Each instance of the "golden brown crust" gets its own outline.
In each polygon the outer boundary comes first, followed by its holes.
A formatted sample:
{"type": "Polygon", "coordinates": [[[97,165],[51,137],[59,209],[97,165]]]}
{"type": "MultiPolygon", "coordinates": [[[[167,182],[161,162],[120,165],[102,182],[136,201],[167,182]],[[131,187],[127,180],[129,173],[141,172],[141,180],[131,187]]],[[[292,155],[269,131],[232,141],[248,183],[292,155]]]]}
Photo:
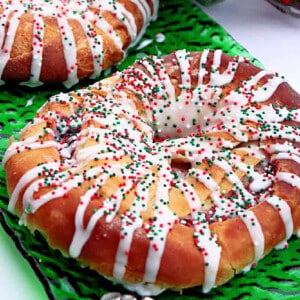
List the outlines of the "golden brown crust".
{"type": "Polygon", "coordinates": [[[14,209],[18,215],[23,216],[31,230],[39,230],[46,236],[50,245],[74,256],[80,261],[108,277],[125,283],[154,284],[162,288],[181,289],[199,285],[204,285],[204,291],[226,282],[237,273],[252,265],[300,229],[299,163],[298,114],[300,97],[291,87],[276,75],[267,73],[245,60],[230,57],[217,51],[191,52],[177,51],[162,58],[145,58],[130,68],[89,88],[51,99],[38,113],[33,126],[29,126],[22,132],[19,145],[12,143],[6,155],[5,164],[9,194],[21,187],[14,209]],[[182,124],[190,111],[190,96],[197,102],[198,124],[188,123],[187,127],[194,125],[193,131],[184,136],[179,134],[187,129],[182,124]],[[176,96],[173,103],[164,112],[159,104],[164,98],[157,94],[159,76],[169,97],[173,94],[167,78],[171,80],[176,96]],[[163,130],[152,145],[153,135],[145,123],[153,123],[153,128],[159,132],[159,120],[167,127],[174,127],[171,140],[165,140],[163,130]],[[171,111],[185,102],[184,114],[178,111],[174,125],[168,123],[172,118],[171,111]],[[24,181],[24,173],[44,165],[44,171],[24,181]],[[30,150],[25,147],[29,138],[39,136],[30,150]],[[72,160],[61,150],[69,143],[72,160]],[[53,140],[59,145],[42,146],[53,140]],[[241,125],[232,132],[231,123],[241,125]],[[41,199],[48,200],[35,210],[41,199]],[[64,132],[66,123],[73,128],[64,132]],[[138,203],[146,198],[143,209],[138,203]],[[290,109],[289,114],[283,117],[285,109],[290,109]],[[159,153],[161,159],[151,161],[159,153]],[[25,199],[31,192],[33,200],[25,199]],[[69,177],[64,177],[64,171],[69,171],[69,177]],[[149,85],[151,98],[147,98],[149,85]],[[78,143],[74,146],[73,135],[78,143]],[[135,209],[141,217],[136,218],[135,209]],[[227,77],[232,70],[232,79],[227,77]],[[91,150],[99,146],[100,151],[91,150]],[[185,88],[191,82],[191,89],[185,88]],[[212,94],[205,94],[210,88],[212,94]],[[98,175],[92,172],[102,170],[98,175]],[[124,246],[124,254],[119,248],[124,246]]]}

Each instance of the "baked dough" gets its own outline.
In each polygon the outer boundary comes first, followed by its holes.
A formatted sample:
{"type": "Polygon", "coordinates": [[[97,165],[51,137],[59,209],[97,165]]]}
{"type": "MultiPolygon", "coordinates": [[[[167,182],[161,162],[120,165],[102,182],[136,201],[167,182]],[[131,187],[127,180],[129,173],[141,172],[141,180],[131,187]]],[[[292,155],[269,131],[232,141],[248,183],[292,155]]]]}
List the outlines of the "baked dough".
{"type": "Polygon", "coordinates": [[[243,270],[248,270],[274,248],[283,248],[293,233],[299,233],[300,219],[300,148],[300,97],[278,74],[259,69],[244,58],[227,56],[220,50],[189,53],[185,50],[179,50],[165,56],[143,58],[127,69],[86,88],[52,97],[38,112],[32,123],[27,125],[21,133],[18,141],[12,141],[3,159],[10,197],[9,210],[20,216],[22,222],[33,231],[38,230],[43,233],[51,246],[89,266],[108,278],[142,295],[156,295],[168,288],[178,290],[201,285],[203,293],[224,283],[243,270]]]}
{"type": "Polygon", "coordinates": [[[85,1],[67,0],[0,0],[0,78],[1,83],[8,82],[21,82],[26,85],[37,86],[47,82],[63,82],[66,87],[71,87],[81,79],[89,77],[98,79],[101,71],[109,68],[122,60],[128,47],[138,41],[150,21],[155,18],[159,0],[89,0],[85,1]]]}

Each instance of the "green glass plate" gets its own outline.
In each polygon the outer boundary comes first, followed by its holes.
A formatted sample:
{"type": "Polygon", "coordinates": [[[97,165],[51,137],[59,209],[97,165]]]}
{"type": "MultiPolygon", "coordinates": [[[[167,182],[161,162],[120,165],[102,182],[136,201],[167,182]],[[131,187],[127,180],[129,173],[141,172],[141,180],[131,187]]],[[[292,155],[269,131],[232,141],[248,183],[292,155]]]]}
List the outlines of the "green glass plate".
{"type": "MultiPolygon", "coordinates": [[[[29,262],[43,284],[49,299],[100,299],[105,293],[118,291],[122,293],[129,294],[122,287],[111,283],[93,271],[81,267],[76,261],[64,257],[57,251],[49,248],[41,235],[37,233],[33,237],[25,227],[19,225],[17,218],[7,211],[8,196],[6,190],[4,169],[0,168],[0,221],[22,254],[29,262]]],[[[254,58],[221,27],[189,1],[174,0],[161,1],[160,10],[156,22],[151,24],[143,38],[137,46],[129,50],[127,58],[116,68],[122,69],[133,63],[137,59],[143,56],[153,54],[167,54],[177,49],[186,49],[190,51],[200,51],[206,48],[214,49],[219,48],[231,55],[239,55],[247,57],[255,64],[261,66],[260,62],[254,58]]],[[[300,239],[293,238],[289,243],[288,249],[281,251],[273,251],[251,271],[246,274],[238,275],[227,284],[212,291],[208,294],[202,295],[201,288],[185,289],[181,294],[169,291],[155,298],[161,300],[228,299],[296,299],[300,297],[300,239]]],[[[31,120],[40,106],[51,96],[65,90],[62,86],[46,86],[35,89],[30,89],[17,86],[2,86],[0,90],[0,131],[0,159],[1,161],[11,135],[16,136],[29,120],[31,120]]],[[[90,81],[84,81],[74,88],[79,88],[90,83],[90,81]]],[[[115,68],[106,72],[105,77],[116,70],[115,68]]]]}

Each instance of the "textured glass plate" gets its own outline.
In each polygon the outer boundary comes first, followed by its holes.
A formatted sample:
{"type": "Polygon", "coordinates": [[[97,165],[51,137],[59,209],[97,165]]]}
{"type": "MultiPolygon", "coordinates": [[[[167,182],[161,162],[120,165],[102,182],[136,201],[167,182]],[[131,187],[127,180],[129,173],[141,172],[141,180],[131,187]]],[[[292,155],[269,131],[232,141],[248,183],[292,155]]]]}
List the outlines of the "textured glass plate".
{"type": "MultiPolygon", "coordinates": [[[[42,282],[50,299],[100,299],[105,293],[117,291],[128,294],[122,287],[114,285],[89,269],[83,268],[74,260],[65,258],[57,251],[50,249],[42,237],[37,233],[33,237],[25,227],[18,225],[18,220],[7,211],[8,198],[5,185],[5,175],[3,169],[0,169],[0,220],[4,228],[15,242],[22,255],[27,259],[42,282]]],[[[214,49],[219,48],[232,55],[240,55],[248,57],[254,64],[261,65],[251,55],[217,24],[202,12],[199,8],[188,1],[164,0],[161,4],[157,21],[150,26],[140,43],[128,52],[128,57],[118,67],[123,69],[141,56],[152,54],[167,54],[176,49],[199,50],[206,48],[214,49]]],[[[281,251],[273,251],[251,271],[244,275],[239,275],[227,284],[212,291],[206,295],[202,295],[201,288],[185,289],[182,293],[168,291],[155,298],[162,300],[225,299],[295,299],[300,297],[300,239],[290,241],[288,249],[281,251]]],[[[44,87],[32,90],[23,87],[11,86],[3,86],[0,90],[0,131],[0,160],[8,144],[8,140],[11,135],[18,136],[18,132],[34,115],[37,109],[52,95],[62,91],[63,87],[44,87]]],[[[87,81],[80,84],[76,88],[91,83],[87,81]]]]}

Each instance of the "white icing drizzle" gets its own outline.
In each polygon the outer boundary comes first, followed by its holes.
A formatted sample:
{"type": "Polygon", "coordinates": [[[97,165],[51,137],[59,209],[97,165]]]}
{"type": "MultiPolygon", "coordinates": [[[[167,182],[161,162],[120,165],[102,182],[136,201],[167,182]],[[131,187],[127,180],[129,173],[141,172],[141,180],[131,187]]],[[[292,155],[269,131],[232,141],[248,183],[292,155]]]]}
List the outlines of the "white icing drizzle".
{"type": "Polygon", "coordinates": [[[189,176],[193,176],[194,177],[199,181],[204,184],[207,188],[213,192],[214,191],[218,188],[218,184],[207,171],[203,170],[205,171],[194,169],[190,169],[189,172],[189,176]]]}
{"type": "Polygon", "coordinates": [[[190,67],[189,60],[189,56],[186,51],[187,50],[179,50],[175,52],[175,53],[177,61],[178,61],[179,67],[182,71],[181,74],[181,81],[182,79],[181,88],[181,93],[178,98],[179,102],[178,108],[181,110],[183,109],[182,105],[188,102],[191,97],[191,85],[192,87],[190,72],[191,72],[190,67]]]}
{"type": "Polygon", "coordinates": [[[229,94],[226,98],[227,101],[235,103],[239,103],[239,105],[246,105],[249,99],[253,103],[262,102],[267,100],[271,97],[278,87],[284,81],[282,78],[274,76],[270,79],[269,79],[267,84],[260,86],[255,89],[253,89],[258,83],[261,79],[267,75],[274,75],[271,73],[263,70],[260,71],[249,80],[245,81],[243,86],[243,90],[234,91],[229,94]]]}
{"type": "Polygon", "coordinates": [[[271,160],[272,162],[276,160],[282,160],[286,159],[295,161],[296,163],[300,164],[300,157],[298,155],[291,153],[278,153],[280,154],[273,155],[271,156],[271,160]]]}
{"type": "Polygon", "coordinates": [[[277,155],[280,153],[287,153],[295,155],[300,156],[300,149],[295,147],[291,144],[287,142],[286,142],[282,144],[277,143],[273,144],[268,144],[262,147],[265,151],[271,154],[277,155]],[[273,153],[278,153],[276,154],[273,153]]]}
{"type": "Polygon", "coordinates": [[[239,191],[238,196],[235,201],[241,205],[243,205],[243,202],[247,199],[252,199],[253,196],[244,187],[242,183],[238,177],[233,171],[232,166],[224,159],[220,160],[215,160],[214,164],[219,167],[223,170],[225,171],[226,179],[233,184],[233,189],[239,191]]]}
{"type": "MultiPolygon", "coordinates": [[[[200,208],[201,202],[199,202],[198,197],[191,185],[184,181],[182,181],[179,187],[183,192],[189,204],[191,211],[191,217],[193,221],[195,232],[194,237],[197,241],[197,245],[202,252],[204,256],[205,266],[204,281],[202,289],[203,293],[208,293],[215,285],[216,278],[220,260],[221,256],[221,248],[217,242],[217,236],[210,232],[209,225],[206,221],[204,216],[198,212],[202,209],[200,208]]],[[[207,172],[195,170],[195,172],[191,169],[188,173],[204,184],[208,188],[213,192],[217,190],[217,186],[215,181],[212,178],[207,172]]]]}
{"type": "Polygon", "coordinates": [[[221,64],[221,60],[222,52],[219,48],[214,53],[214,58],[212,66],[212,70],[210,74],[210,80],[209,84],[214,85],[220,85],[218,86],[224,85],[230,83],[233,79],[235,72],[235,67],[237,64],[237,62],[231,61],[229,63],[227,69],[222,72],[223,73],[218,72],[218,68],[219,68],[221,64]]]}
{"type": "MultiPolygon", "coordinates": [[[[249,185],[250,190],[254,192],[258,192],[266,189],[270,186],[274,179],[274,176],[271,175],[261,174],[256,171],[255,171],[254,167],[250,165],[250,166],[242,162],[240,156],[232,154],[232,160],[234,161],[234,165],[238,166],[238,169],[242,171],[250,178],[251,178],[251,182],[249,185]]],[[[234,183],[234,181],[239,182],[239,180],[240,179],[236,178],[230,182],[234,183]]],[[[259,155],[256,150],[255,155],[256,157],[261,156],[261,152],[259,155]]],[[[221,153],[222,157],[226,158],[225,154],[221,153]]],[[[239,188],[243,188],[242,187],[239,183],[239,188]]],[[[249,152],[249,148],[244,150],[248,150],[249,152]]],[[[230,173],[230,168],[228,170],[230,173]]],[[[252,196],[249,197],[252,198],[252,196]]],[[[261,158],[262,159],[265,157],[261,158]]]]}
{"type": "Polygon", "coordinates": [[[95,79],[100,76],[103,66],[103,45],[102,36],[98,35],[95,30],[91,25],[91,22],[89,22],[83,19],[80,23],[83,29],[86,33],[88,40],[93,59],[94,72],[90,77],[90,78],[95,79]]]}
{"type": "Polygon", "coordinates": [[[183,192],[184,196],[185,196],[190,208],[191,212],[193,213],[197,212],[201,210],[201,202],[194,188],[189,183],[184,180],[180,180],[178,183],[178,185],[179,189],[183,192]]]}
{"type": "Polygon", "coordinates": [[[271,196],[265,199],[275,210],[277,210],[285,227],[286,235],[285,239],[276,246],[277,249],[281,249],[286,245],[286,241],[292,236],[293,232],[293,220],[291,212],[291,208],[289,206],[285,201],[278,197],[274,195],[271,196]]]}
{"type": "MultiPolygon", "coordinates": [[[[70,256],[75,258],[79,256],[83,247],[88,240],[92,232],[98,221],[103,215],[107,214],[106,218],[106,222],[111,222],[115,216],[119,208],[122,199],[123,193],[126,193],[132,187],[132,182],[128,181],[126,182],[124,187],[120,189],[111,197],[105,200],[102,207],[92,215],[86,227],[83,226],[84,213],[89,203],[92,196],[99,189],[99,185],[104,184],[109,177],[109,174],[105,173],[96,179],[96,180],[92,188],[87,191],[81,198],[80,204],[78,206],[75,217],[75,233],[69,249],[70,256]]],[[[118,172],[118,167],[113,171],[118,172]]]]}
{"type": "MultiPolygon", "coordinates": [[[[156,64],[157,66],[154,70],[154,67],[153,62],[151,62],[146,58],[141,61],[141,62],[145,67],[151,73],[154,86],[158,86],[163,90],[159,90],[157,96],[160,99],[165,99],[167,98],[174,102],[175,98],[175,90],[173,85],[170,80],[169,76],[166,76],[166,70],[162,60],[159,60],[156,64]]],[[[148,77],[150,81],[152,79],[148,77]]]]}
{"type": "Polygon", "coordinates": [[[206,69],[206,65],[208,58],[209,51],[210,50],[207,49],[203,50],[201,56],[199,64],[198,82],[198,86],[202,85],[204,82],[203,83],[204,77],[207,73],[208,75],[207,67],[206,69]]]}
{"type": "MultiPolygon", "coordinates": [[[[147,207],[147,201],[149,197],[149,189],[144,189],[143,185],[139,184],[137,187],[137,195],[134,204],[130,210],[123,216],[122,221],[122,225],[121,236],[115,261],[113,276],[117,281],[122,282],[123,277],[125,273],[131,246],[135,230],[142,227],[143,221],[140,215],[147,207]]],[[[153,179],[152,175],[145,179],[144,185],[149,186],[150,186],[153,179]]]]}
{"type": "Polygon", "coordinates": [[[272,138],[276,138],[289,139],[293,134],[293,140],[297,142],[300,142],[300,129],[298,128],[293,128],[289,126],[284,126],[278,123],[274,124],[272,124],[265,127],[266,128],[262,131],[256,132],[253,136],[254,139],[258,139],[265,140],[272,138]]]}
{"type": "MultiPolygon", "coordinates": [[[[283,181],[300,189],[300,178],[292,173],[274,171],[265,166],[277,160],[288,159],[300,163],[300,151],[291,143],[299,141],[299,130],[294,126],[284,125],[280,123],[289,120],[299,121],[299,110],[262,104],[273,95],[283,79],[274,76],[263,85],[253,90],[254,86],[270,72],[260,71],[236,90],[224,97],[220,86],[231,82],[241,60],[235,59],[230,62],[224,72],[220,72],[222,52],[218,50],[213,53],[213,74],[209,74],[207,69],[209,50],[204,50],[200,59],[198,75],[198,87],[191,86],[190,54],[186,51],[175,51],[174,68],[181,68],[181,90],[177,99],[174,87],[161,58],[153,57],[141,59],[138,64],[143,68],[131,67],[114,75],[112,82],[119,82],[112,87],[107,80],[78,91],[84,102],[77,101],[74,93],[57,95],[51,98],[51,102],[64,102],[71,112],[65,117],[53,112],[40,113],[32,124],[38,124],[50,118],[55,122],[57,129],[55,133],[48,129],[43,132],[53,134],[55,140],[40,143],[41,136],[32,136],[22,141],[13,143],[5,153],[4,166],[11,157],[21,152],[48,147],[55,147],[67,165],[51,162],[42,164],[24,174],[13,191],[9,207],[13,211],[21,190],[25,189],[23,199],[24,217],[35,212],[48,202],[60,197],[89,178],[93,178],[89,189],[81,195],[74,219],[75,231],[69,249],[71,257],[79,257],[99,221],[110,224],[119,212],[123,199],[128,193],[133,193],[131,206],[120,215],[121,225],[119,242],[112,275],[117,282],[123,283],[135,234],[139,231],[144,233],[150,241],[145,266],[144,279],[139,283],[125,286],[144,295],[161,292],[155,285],[169,233],[176,226],[191,226],[196,247],[202,252],[205,266],[203,291],[207,292],[215,286],[221,258],[222,249],[218,242],[218,236],[210,231],[209,223],[239,216],[246,226],[254,246],[254,264],[263,257],[265,244],[264,235],[260,224],[253,211],[247,209],[265,200],[276,209],[283,222],[286,233],[285,240],[278,244],[278,248],[292,235],[293,229],[291,210],[287,203],[276,196],[273,189],[274,182],[283,181]],[[113,177],[121,178],[124,182],[103,200],[103,204],[90,218],[85,226],[83,220],[92,198],[113,177]],[[187,216],[179,218],[169,207],[171,190],[178,190],[185,199],[190,211],[187,216]],[[192,181],[202,183],[208,191],[207,199],[201,199],[192,181]],[[55,194],[48,192],[33,200],[37,192],[49,184],[56,184],[55,194]],[[172,162],[180,158],[190,166],[186,172],[172,166],[172,162]],[[141,213],[147,209],[150,200],[153,205],[153,214],[149,220],[142,220],[141,213]],[[145,110],[141,113],[131,98],[133,93],[140,99],[145,110]],[[285,143],[265,144],[270,137],[288,139],[285,143]],[[228,132],[233,139],[208,136],[212,133],[228,132]],[[218,179],[211,170],[211,166],[219,169],[224,176],[218,179]],[[91,161],[102,161],[99,166],[91,168],[87,167],[91,161]],[[256,128],[246,125],[247,120],[256,123],[256,128]],[[49,175],[47,181],[38,174],[42,172],[49,175]],[[209,84],[204,84],[204,78],[207,74],[210,79],[209,84]],[[212,208],[205,208],[205,200],[212,204],[212,208]],[[257,161],[253,163],[246,161],[253,156],[257,161]],[[93,88],[101,89],[103,93],[94,93],[93,88]],[[225,182],[228,190],[219,188],[225,182]],[[150,188],[156,191],[151,196],[150,188]],[[259,107],[252,102],[260,102],[259,107]],[[248,144],[240,144],[240,140],[248,144]]],[[[147,18],[149,14],[144,1],[138,7],[143,7],[143,17],[147,18]]],[[[95,53],[101,53],[100,46],[95,53]]],[[[126,22],[130,23],[130,15],[126,22]]]]}
{"type": "MultiPolygon", "coordinates": [[[[6,65],[9,59],[11,50],[13,46],[14,39],[18,26],[22,13],[15,9],[13,14],[7,23],[8,28],[7,31],[5,40],[0,53],[0,78],[1,78],[6,65]]],[[[8,12],[7,10],[3,11],[5,12],[4,16],[6,19],[8,12]]],[[[4,83],[1,79],[0,84],[4,83]]],[[[16,8],[13,5],[12,8],[16,8]]]]}
{"type": "Polygon", "coordinates": [[[37,178],[38,174],[44,171],[46,167],[48,169],[58,170],[61,164],[52,162],[45,165],[44,164],[36,167],[28,171],[20,178],[11,195],[8,207],[9,211],[13,212],[17,201],[19,197],[20,192],[33,178],[37,178]]]}
{"type": "Polygon", "coordinates": [[[291,160],[295,161],[295,162],[300,164],[300,153],[299,149],[293,146],[286,142],[283,144],[270,144],[265,146],[265,151],[266,151],[271,154],[272,154],[271,159],[272,162],[278,160],[285,160],[283,159],[291,160]]]}
{"type": "MultiPolygon", "coordinates": [[[[279,77],[275,77],[275,76],[268,80],[268,81],[263,87],[259,87],[254,94],[254,97],[252,98],[252,102],[261,102],[265,101],[271,97],[274,93],[280,84],[284,82],[284,79],[279,77]]],[[[260,72],[263,73],[260,75],[264,75],[264,72],[260,72]]]]}
{"type": "Polygon", "coordinates": [[[25,150],[43,149],[46,148],[53,147],[57,148],[58,146],[57,142],[55,141],[37,141],[38,137],[34,136],[33,136],[23,142],[16,142],[10,145],[4,155],[2,162],[3,166],[9,159],[9,158],[16,154],[25,150]]]}
{"type": "Polygon", "coordinates": [[[238,214],[246,226],[253,242],[254,250],[254,260],[253,262],[255,263],[263,257],[265,242],[264,235],[261,227],[260,224],[253,211],[247,210],[244,210],[238,214]]]}
{"type": "Polygon", "coordinates": [[[105,20],[102,16],[102,11],[100,17],[100,18],[95,19],[91,19],[94,21],[97,28],[101,28],[102,31],[106,34],[111,37],[115,44],[119,49],[123,49],[123,43],[120,37],[117,33],[117,32],[113,30],[113,26],[105,20]]]}
{"type": "Polygon", "coordinates": [[[284,172],[278,172],[276,175],[276,176],[279,181],[283,181],[287,183],[300,189],[300,177],[292,173],[284,172]]]}
{"type": "Polygon", "coordinates": [[[32,54],[31,71],[30,80],[21,84],[26,85],[33,87],[38,86],[43,84],[39,81],[42,66],[43,50],[44,46],[43,48],[44,29],[45,25],[43,19],[43,17],[39,14],[34,12],[33,17],[33,31],[32,50],[32,54]]]}
{"type": "Polygon", "coordinates": [[[75,40],[72,29],[68,22],[68,20],[64,17],[58,16],[57,19],[58,24],[61,35],[61,39],[63,47],[64,54],[67,70],[68,75],[68,79],[64,82],[64,85],[68,88],[77,83],[79,80],[77,76],[77,68],[78,70],[76,55],[76,45],[75,40]]]}
{"type": "MultiPolygon", "coordinates": [[[[25,209],[25,213],[29,212],[34,213],[41,207],[47,203],[57,198],[62,197],[69,191],[73,188],[78,186],[83,180],[83,175],[78,175],[71,179],[70,178],[69,170],[64,172],[59,172],[59,178],[54,174],[52,183],[55,184],[55,181],[59,179],[61,181],[65,180],[67,181],[62,183],[62,186],[58,186],[55,192],[51,191],[41,196],[37,199],[34,199],[34,194],[41,186],[46,187],[49,182],[45,183],[44,179],[37,180],[30,184],[26,190],[23,196],[23,206],[25,209]]],[[[50,175],[53,170],[50,170],[50,175]]],[[[26,220],[26,215],[25,218],[26,220]]]]}
{"type": "Polygon", "coordinates": [[[159,270],[161,260],[163,253],[167,235],[173,227],[174,223],[178,218],[170,209],[168,209],[164,202],[168,199],[169,186],[165,186],[165,181],[163,180],[164,174],[168,174],[170,172],[168,171],[169,165],[163,166],[161,170],[159,170],[158,175],[159,181],[157,182],[157,186],[155,204],[155,212],[156,222],[150,225],[148,236],[150,239],[150,244],[149,248],[146,262],[145,267],[144,282],[154,283],[159,270]]]}
{"type": "Polygon", "coordinates": [[[98,3],[92,7],[97,7],[100,9],[106,10],[112,12],[119,20],[123,22],[126,27],[131,38],[131,40],[135,40],[137,33],[137,29],[133,15],[128,11],[125,8],[123,4],[117,2],[113,2],[109,0],[103,0],[98,3]]]}
{"type": "MultiPolygon", "coordinates": [[[[219,267],[219,263],[221,258],[221,252],[222,248],[217,244],[217,236],[210,231],[208,223],[207,223],[200,219],[200,222],[196,222],[194,238],[198,239],[197,245],[203,253],[205,264],[204,282],[202,288],[203,293],[208,293],[215,285],[216,278],[219,267]]],[[[193,217],[197,220],[196,216],[193,217]]]]}

